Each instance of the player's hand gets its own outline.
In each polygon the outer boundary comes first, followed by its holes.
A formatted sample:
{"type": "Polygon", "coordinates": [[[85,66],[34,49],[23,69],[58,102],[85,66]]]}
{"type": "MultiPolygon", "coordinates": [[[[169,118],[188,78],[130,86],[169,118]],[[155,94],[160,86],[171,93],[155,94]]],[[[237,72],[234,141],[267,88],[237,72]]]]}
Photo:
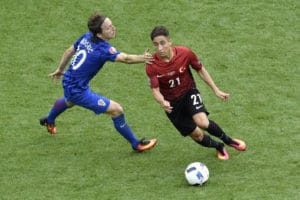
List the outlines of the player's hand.
{"type": "Polygon", "coordinates": [[[52,73],[49,74],[49,77],[55,81],[57,84],[62,76],[63,76],[64,72],[58,69],[52,73]]]}
{"type": "Polygon", "coordinates": [[[164,101],[161,105],[163,108],[167,113],[171,113],[173,108],[172,106],[171,106],[169,101],[164,101]]]}
{"type": "Polygon", "coordinates": [[[148,47],[144,53],[144,57],[145,63],[149,64],[153,64],[151,63],[155,60],[154,59],[151,53],[150,54],[150,50],[148,47]]]}
{"type": "Polygon", "coordinates": [[[217,96],[222,99],[225,100],[229,99],[230,95],[230,94],[223,92],[219,90],[218,90],[215,92],[216,96],[217,96]]]}

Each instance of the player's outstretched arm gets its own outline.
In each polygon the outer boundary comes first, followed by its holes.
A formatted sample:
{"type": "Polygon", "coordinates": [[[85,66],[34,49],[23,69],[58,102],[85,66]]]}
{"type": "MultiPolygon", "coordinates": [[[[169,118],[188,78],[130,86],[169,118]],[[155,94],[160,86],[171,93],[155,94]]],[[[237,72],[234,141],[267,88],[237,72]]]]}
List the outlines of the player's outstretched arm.
{"type": "Polygon", "coordinates": [[[122,52],[116,57],[116,61],[119,62],[130,64],[142,63],[146,63],[151,64],[153,60],[153,58],[149,51],[149,49],[147,49],[144,54],[145,55],[137,55],[122,53],[122,52]]]}

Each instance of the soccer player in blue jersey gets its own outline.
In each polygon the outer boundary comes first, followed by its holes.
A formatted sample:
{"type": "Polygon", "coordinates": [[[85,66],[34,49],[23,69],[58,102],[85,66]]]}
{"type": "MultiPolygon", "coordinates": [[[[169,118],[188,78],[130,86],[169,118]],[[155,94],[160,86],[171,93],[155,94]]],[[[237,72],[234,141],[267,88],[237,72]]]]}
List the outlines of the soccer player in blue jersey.
{"type": "Polygon", "coordinates": [[[133,149],[139,152],[151,149],[156,145],[157,139],[144,140],[144,139],[140,140],[136,137],[127,123],[124,116],[123,109],[120,104],[108,98],[94,92],[90,88],[89,83],[92,79],[104,65],[106,61],[119,62],[130,64],[139,63],[151,63],[153,59],[147,49],[144,55],[133,55],[118,51],[108,42],[111,39],[115,38],[116,29],[108,17],[97,13],[91,16],[88,21],[88,25],[89,31],[83,35],[71,46],[64,52],[57,70],[52,73],[49,76],[57,82],[63,75],[62,83],[64,91],[64,97],[57,99],[47,116],[40,119],[40,124],[46,127],[50,134],[56,134],[55,119],[62,113],[75,105],[83,107],[92,111],[96,114],[106,113],[111,116],[115,128],[131,145],[133,149]],[[69,67],[65,73],[64,71],[65,68],[70,61],[69,67]]]}

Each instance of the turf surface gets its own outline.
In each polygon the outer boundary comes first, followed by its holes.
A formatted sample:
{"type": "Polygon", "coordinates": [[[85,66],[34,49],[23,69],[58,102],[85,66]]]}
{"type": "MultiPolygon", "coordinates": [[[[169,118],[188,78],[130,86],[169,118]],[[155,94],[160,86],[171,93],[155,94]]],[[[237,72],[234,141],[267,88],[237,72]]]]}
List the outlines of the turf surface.
{"type": "Polygon", "coordinates": [[[258,199],[291,200],[300,198],[299,190],[300,130],[299,90],[300,86],[299,53],[299,1],[294,0],[278,1],[272,0],[234,1],[203,0],[199,1],[186,0],[164,1],[157,0],[147,1],[134,0],[106,1],[99,0],[83,1],[33,0],[15,1],[10,0],[1,2],[0,13],[1,58],[0,99],[1,106],[0,135],[0,200],[21,199],[86,199],[120,200],[151,199],[161,200],[202,199],[249,200],[258,199]],[[120,137],[113,127],[111,120],[105,115],[96,116],[91,112],[78,107],[68,111],[57,119],[58,135],[49,135],[38,123],[38,119],[47,113],[55,100],[62,95],[61,86],[53,83],[46,75],[55,70],[62,54],[86,29],[87,18],[95,11],[100,11],[109,16],[117,28],[117,37],[110,42],[119,50],[129,53],[140,54],[148,47],[153,48],[148,35],[155,25],[164,25],[169,28],[174,45],[184,45],[189,47],[197,54],[221,89],[231,94],[231,99],[227,102],[223,102],[216,98],[209,88],[196,76],[196,80],[207,107],[211,113],[210,117],[219,123],[228,134],[234,137],[244,139],[248,145],[248,151],[241,153],[229,148],[230,161],[219,161],[214,150],[201,147],[187,138],[182,138],[172,126],[161,109],[152,98],[143,65],[128,65],[117,63],[108,63],[92,82],[91,87],[96,91],[120,103],[125,110],[127,121],[138,136],[150,138],[157,137],[159,142],[156,148],[149,152],[138,154],[133,152],[127,142],[120,137]],[[209,182],[203,187],[189,187],[184,179],[184,168],[193,161],[205,162],[211,172],[209,182]]]}

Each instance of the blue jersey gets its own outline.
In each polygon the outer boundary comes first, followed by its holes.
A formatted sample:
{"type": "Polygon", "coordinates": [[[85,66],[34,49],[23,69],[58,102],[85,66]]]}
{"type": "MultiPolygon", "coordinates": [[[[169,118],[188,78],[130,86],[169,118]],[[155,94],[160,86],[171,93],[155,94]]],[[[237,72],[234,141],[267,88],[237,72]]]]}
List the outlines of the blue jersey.
{"type": "Polygon", "coordinates": [[[91,42],[92,34],[89,32],[87,32],[74,43],[74,48],[76,52],[72,59],[71,63],[68,69],[65,73],[63,79],[63,85],[64,89],[69,91],[71,93],[80,93],[88,89],[90,80],[94,77],[103,66],[106,61],[110,61],[114,62],[117,56],[120,52],[116,50],[113,46],[104,40],[100,40],[96,42],[91,42]]]}

